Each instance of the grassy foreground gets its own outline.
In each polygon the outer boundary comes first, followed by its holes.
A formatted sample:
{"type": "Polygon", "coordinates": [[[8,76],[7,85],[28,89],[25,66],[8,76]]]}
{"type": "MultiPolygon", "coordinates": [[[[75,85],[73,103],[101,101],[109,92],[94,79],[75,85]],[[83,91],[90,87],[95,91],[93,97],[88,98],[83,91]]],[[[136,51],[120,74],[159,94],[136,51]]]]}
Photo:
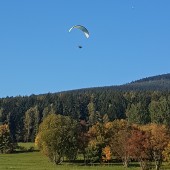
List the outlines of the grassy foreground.
{"type": "MultiPolygon", "coordinates": [[[[107,165],[103,166],[86,166],[66,165],[68,164],[62,165],[55,165],[48,161],[48,159],[39,152],[31,152],[29,153],[25,153],[7,154],[1,154],[0,157],[0,170],[7,170],[11,169],[16,170],[114,170],[125,170],[125,169],[122,165],[118,165],[108,166],[107,165]]],[[[139,168],[132,167],[127,169],[134,170],[139,170],[139,168]]]]}
{"type": "MultiPolygon", "coordinates": [[[[63,165],[55,165],[50,162],[49,162],[48,158],[44,156],[39,152],[38,151],[36,152],[27,152],[23,153],[7,154],[0,154],[0,170],[23,170],[123,170],[127,169],[125,168],[121,165],[114,165],[110,166],[106,165],[100,166],[85,166],[65,164],[63,165]]],[[[127,168],[130,170],[140,170],[140,167],[132,167],[134,166],[127,168]]],[[[23,146],[27,148],[28,148],[34,145],[31,144],[20,144],[23,146]]],[[[164,168],[161,169],[165,169],[165,166],[164,168]]],[[[170,169],[170,168],[166,168],[169,169],[170,169]]]]}

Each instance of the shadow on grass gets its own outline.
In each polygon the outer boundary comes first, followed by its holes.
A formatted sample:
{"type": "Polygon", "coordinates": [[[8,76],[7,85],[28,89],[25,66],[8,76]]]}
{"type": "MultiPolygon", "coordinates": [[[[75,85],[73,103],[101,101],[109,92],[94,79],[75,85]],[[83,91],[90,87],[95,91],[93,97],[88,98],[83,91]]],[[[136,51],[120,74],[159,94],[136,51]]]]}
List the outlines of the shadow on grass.
{"type": "Polygon", "coordinates": [[[14,154],[25,153],[35,152],[39,152],[39,150],[27,151],[17,150],[13,152],[14,154]]]}
{"type": "Polygon", "coordinates": [[[12,152],[18,154],[21,153],[36,152],[39,152],[39,150],[34,148],[33,146],[32,148],[32,146],[28,148],[21,146],[17,146],[14,152],[12,152]]]}
{"type": "MultiPolygon", "coordinates": [[[[90,162],[84,162],[84,160],[75,160],[73,161],[65,160],[60,164],[62,165],[66,165],[64,164],[69,165],[84,166],[90,166],[88,167],[93,166],[118,166],[123,167],[123,163],[121,161],[115,162],[117,161],[113,161],[108,163],[105,163],[101,162],[103,163],[97,162],[92,163],[90,162]]],[[[129,168],[136,168],[140,167],[139,163],[137,162],[131,162],[128,167],[129,168]]]]}

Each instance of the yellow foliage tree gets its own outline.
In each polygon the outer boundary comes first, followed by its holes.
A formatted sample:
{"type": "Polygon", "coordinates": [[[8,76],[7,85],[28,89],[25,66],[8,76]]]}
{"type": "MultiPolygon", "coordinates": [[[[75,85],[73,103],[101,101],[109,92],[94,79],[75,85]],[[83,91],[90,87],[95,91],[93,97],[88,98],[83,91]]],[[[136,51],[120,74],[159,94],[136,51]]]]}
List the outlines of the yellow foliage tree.
{"type": "Polygon", "coordinates": [[[170,138],[168,130],[165,125],[157,124],[154,123],[149,125],[143,126],[143,130],[145,130],[149,132],[150,134],[150,149],[152,153],[155,164],[155,169],[158,170],[160,169],[163,159],[163,152],[168,145],[170,138]]]}
{"type": "Polygon", "coordinates": [[[9,126],[6,124],[2,125],[0,127],[0,153],[11,153],[14,149],[14,144],[11,138],[10,133],[9,126]]]}
{"type": "Polygon", "coordinates": [[[167,161],[170,165],[170,141],[167,146],[167,148],[166,146],[163,152],[164,161],[167,161]]]}

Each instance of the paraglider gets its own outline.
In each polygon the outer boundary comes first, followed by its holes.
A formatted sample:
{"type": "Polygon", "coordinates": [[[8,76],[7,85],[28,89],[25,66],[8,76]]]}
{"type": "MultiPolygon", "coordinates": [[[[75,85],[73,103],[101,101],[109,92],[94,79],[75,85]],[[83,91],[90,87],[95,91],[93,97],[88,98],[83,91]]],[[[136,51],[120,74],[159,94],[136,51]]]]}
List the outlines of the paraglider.
{"type": "MultiPolygon", "coordinates": [[[[72,27],[69,29],[69,33],[70,32],[74,29],[78,29],[82,31],[87,39],[88,37],[89,39],[90,34],[89,36],[89,31],[87,30],[88,29],[81,25],[76,25],[72,27]]],[[[81,45],[78,46],[81,50],[82,46],[81,45]]]]}
{"type": "Polygon", "coordinates": [[[85,33],[86,38],[89,38],[89,32],[84,26],[80,25],[76,25],[72,27],[69,29],[69,31],[70,33],[72,29],[76,28],[82,31],[83,31],[84,35],[85,33]]]}

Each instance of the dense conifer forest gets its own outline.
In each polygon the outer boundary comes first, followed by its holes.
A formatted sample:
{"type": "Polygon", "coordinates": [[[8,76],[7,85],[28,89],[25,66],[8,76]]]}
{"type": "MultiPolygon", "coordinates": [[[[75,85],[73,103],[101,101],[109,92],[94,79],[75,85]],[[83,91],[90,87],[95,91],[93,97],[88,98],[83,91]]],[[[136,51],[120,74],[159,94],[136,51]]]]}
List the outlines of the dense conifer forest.
{"type": "Polygon", "coordinates": [[[101,122],[105,123],[117,119],[125,119],[132,123],[141,124],[155,123],[162,124],[169,126],[170,118],[170,74],[165,74],[157,76],[150,77],[119,86],[113,86],[81,89],[69,91],[54,93],[43,94],[26,96],[20,96],[1,98],[0,101],[0,123],[9,125],[11,135],[13,140],[18,142],[23,141],[34,141],[37,133],[39,125],[47,115],[51,113],[64,115],[65,116],[69,116],[74,119],[80,122],[84,121],[89,127],[93,125],[97,122],[101,122]]]}

